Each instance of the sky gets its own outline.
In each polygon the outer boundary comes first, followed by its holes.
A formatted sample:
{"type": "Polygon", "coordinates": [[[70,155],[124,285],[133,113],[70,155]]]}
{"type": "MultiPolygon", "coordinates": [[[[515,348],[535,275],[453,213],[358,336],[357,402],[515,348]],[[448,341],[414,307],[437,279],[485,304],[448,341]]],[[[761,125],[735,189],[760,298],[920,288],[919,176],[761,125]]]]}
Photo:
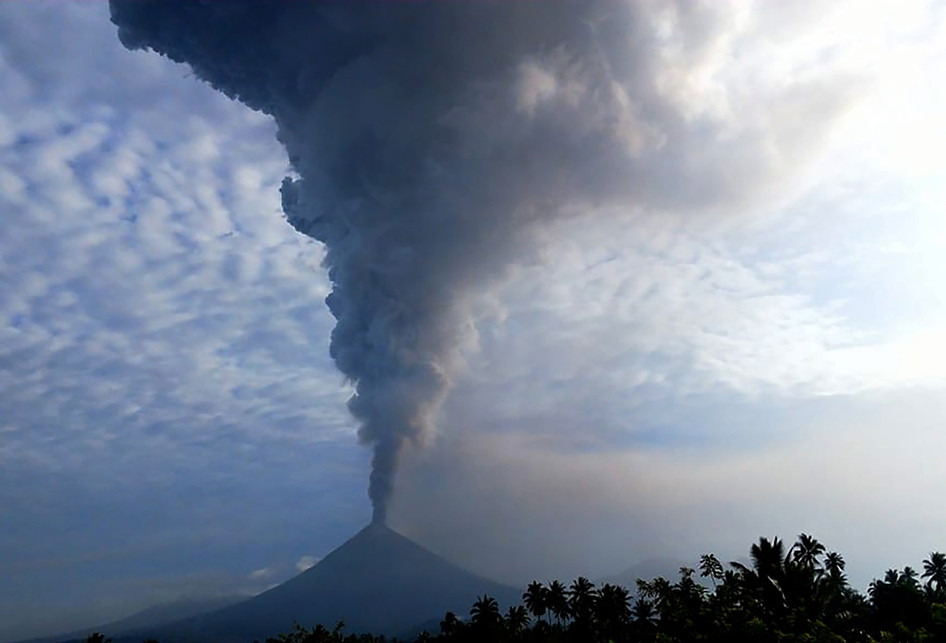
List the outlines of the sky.
{"type": "MultiPolygon", "coordinates": [[[[944,447],[946,408],[946,108],[946,17],[937,2],[695,3],[648,0],[635,5],[640,84],[642,167],[633,184],[649,198],[603,206],[622,210],[616,215],[556,217],[537,229],[532,245],[469,297],[448,391],[424,444],[404,451],[388,513],[391,526],[456,563],[501,581],[606,576],[655,555],[693,559],[707,551],[734,560],[761,536],[813,534],[847,560],[850,579],[861,588],[889,567],[914,565],[946,544],[944,447]],[[681,123],[687,137],[675,139],[670,123],[681,123]]],[[[371,457],[345,404],[354,391],[328,353],[334,319],[323,301],[330,290],[323,245],[293,230],[281,209],[280,184],[294,173],[273,121],[203,84],[187,66],[121,46],[105,2],[0,3],[0,579],[0,641],[95,624],[178,597],[258,592],[315,563],[372,519],[366,490],[371,457]]],[[[548,78],[534,67],[521,102],[547,100],[548,78]]]]}

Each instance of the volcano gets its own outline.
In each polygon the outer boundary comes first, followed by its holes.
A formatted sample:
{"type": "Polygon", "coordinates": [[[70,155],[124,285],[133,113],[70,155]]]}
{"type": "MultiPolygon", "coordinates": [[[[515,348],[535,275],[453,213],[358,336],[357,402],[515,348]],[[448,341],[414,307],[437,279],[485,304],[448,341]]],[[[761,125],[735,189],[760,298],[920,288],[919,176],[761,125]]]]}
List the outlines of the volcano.
{"type": "Polygon", "coordinates": [[[464,617],[478,596],[485,593],[497,599],[502,607],[519,603],[521,594],[518,590],[477,576],[458,567],[384,525],[372,523],[305,572],[244,602],[157,628],[136,631],[130,640],[140,641],[142,636],[152,637],[165,643],[214,640],[223,643],[248,643],[290,631],[295,623],[308,627],[321,624],[331,629],[339,621],[345,621],[345,633],[403,634],[418,630],[424,624],[435,624],[448,610],[464,617]]]}

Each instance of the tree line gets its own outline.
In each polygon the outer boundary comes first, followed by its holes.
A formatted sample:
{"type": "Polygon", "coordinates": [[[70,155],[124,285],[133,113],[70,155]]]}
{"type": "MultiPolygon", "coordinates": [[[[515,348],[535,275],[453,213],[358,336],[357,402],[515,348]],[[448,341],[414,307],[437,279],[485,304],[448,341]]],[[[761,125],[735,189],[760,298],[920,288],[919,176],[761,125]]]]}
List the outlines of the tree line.
{"type": "MultiPolygon", "coordinates": [[[[762,538],[750,547],[750,564],[723,563],[713,554],[702,555],[698,568],[681,567],[676,582],[660,577],[648,581],[638,580],[635,595],[622,586],[606,583],[598,586],[582,576],[571,582],[529,583],[520,603],[502,612],[496,600],[486,595],[476,598],[467,616],[446,612],[437,633],[422,632],[414,642],[583,643],[662,643],[719,642],[774,643],[791,642],[828,643],[946,643],[946,554],[934,551],[922,563],[922,572],[909,567],[888,570],[881,579],[871,582],[866,595],[849,586],[843,557],[804,533],[788,549],[779,538],[762,538]],[[706,580],[706,586],[696,581],[697,574],[706,580]]],[[[265,643],[381,643],[398,640],[381,636],[344,634],[342,622],[333,629],[296,627],[294,631],[267,639],[265,643]]]]}

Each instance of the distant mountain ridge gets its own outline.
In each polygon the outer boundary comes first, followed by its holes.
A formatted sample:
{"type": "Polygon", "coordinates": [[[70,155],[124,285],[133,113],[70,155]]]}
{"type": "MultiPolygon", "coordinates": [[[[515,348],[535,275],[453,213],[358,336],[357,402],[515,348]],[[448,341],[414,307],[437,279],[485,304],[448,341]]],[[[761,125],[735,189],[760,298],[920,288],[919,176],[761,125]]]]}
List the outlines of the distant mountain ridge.
{"type": "Polygon", "coordinates": [[[344,620],[346,632],[398,635],[439,619],[449,610],[464,616],[478,595],[489,594],[504,606],[521,602],[520,590],[477,576],[447,561],[384,525],[371,524],[303,573],[257,596],[230,606],[168,624],[144,627],[118,636],[103,632],[118,643],[153,638],[163,643],[188,643],[213,640],[217,643],[249,643],[292,630],[294,623],[306,626],[322,624],[329,628],[344,620]]]}
{"type": "Polygon", "coordinates": [[[39,637],[21,641],[17,643],[53,643],[66,640],[84,640],[92,632],[108,632],[110,637],[116,638],[151,627],[163,626],[169,623],[220,609],[248,599],[245,595],[227,595],[215,597],[185,598],[152,606],[126,617],[101,625],[78,629],[60,635],[39,637]]]}

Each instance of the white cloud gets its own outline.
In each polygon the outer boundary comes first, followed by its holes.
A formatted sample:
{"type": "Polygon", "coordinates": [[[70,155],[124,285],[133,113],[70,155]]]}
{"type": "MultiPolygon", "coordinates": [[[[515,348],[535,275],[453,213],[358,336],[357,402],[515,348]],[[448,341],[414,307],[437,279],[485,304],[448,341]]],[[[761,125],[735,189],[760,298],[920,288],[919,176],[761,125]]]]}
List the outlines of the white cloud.
{"type": "Polygon", "coordinates": [[[253,571],[246,576],[250,580],[256,581],[263,580],[271,578],[274,574],[275,570],[269,567],[265,567],[253,571]]]}
{"type": "Polygon", "coordinates": [[[319,562],[320,558],[316,556],[308,555],[303,555],[298,560],[295,565],[296,568],[299,572],[303,572],[309,569],[319,562]]]}
{"type": "Polygon", "coordinates": [[[706,233],[700,238],[682,232],[666,234],[666,242],[656,246],[648,230],[584,230],[578,226],[561,229],[554,264],[525,269],[497,296],[502,315],[481,320],[480,354],[470,356],[469,380],[483,386],[502,406],[504,399],[536,410],[544,403],[561,404],[564,399],[573,401],[579,412],[595,405],[594,398],[633,400],[637,391],[658,386],[669,398],[725,390],[753,396],[768,392],[791,398],[917,385],[940,385],[944,382],[941,355],[935,329],[918,334],[905,316],[893,337],[877,337],[871,317],[852,317],[837,299],[820,301],[798,284],[798,267],[807,259],[804,255],[764,260],[744,255],[723,235],[706,233]],[[580,404],[574,395],[587,395],[580,404]],[[550,382],[558,383],[548,396],[550,382]]]}
{"type": "MultiPolygon", "coordinates": [[[[124,87],[126,94],[88,95],[71,67],[48,66],[16,73],[25,100],[9,105],[12,124],[0,152],[3,181],[15,188],[0,197],[10,214],[2,243],[4,273],[9,275],[0,302],[5,417],[13,428],[1,457],[17,458],[43,444],[37,458],[58,469],[83,458],[84,448],[65,459],[43,441],[51,437],[67,451],[78,445],[49,422],[55,418],[88,428],[71,436],[84,442],[97,430],[100,445],[115,442],[137,449],[149,443],[148,425],[185,423],[192,434],[213,437],[224,418],[243,425],[251,441],[290,431],[305,441],[350,433],[342,404],[347,395],[324,353],[331,322],[321,302],[327,287],[318,266],[319,250],[292,233],[279,216],[278,185],[287,164],[267,120],[190,81],[174,82],[174,69],[152,70],[149,57],[134,57],[150,80],[205,108],[183,118],[169,116],[161,104],[148,106],[136,92],[150,91],[142,81],[124,87]],[[77,85],[43,111],[34,104],[51,74],[63,86],[77,85]],[[325,426],[321,432],[306,437],[302,418],[325,426]],[[32,125],[26,113],[45,115],[32,125]],[[313,395],[331,402],[313,406],[313,395]],[[226,155],[207,154],[225,148],[226,155]]],[[[2,59],[43,60],[28,41],[6,40],[2,59]]],[[[104,33],[115,58],[107,66],[134,75],[124,51],[104,33]]],[[[77,20],[88,20],[88,10],[70,7],[77,20]]],[[[107,22],[95,27],[109,32],[107,22]]]]}
{"type": "MultiPolygon", "coordinates": [[[[123,50],[107,17],[107,5],[37,3],[0,6],[0,205],[5,220],[0,249],[0,414],[4,419],[0,458],[0,503],[30,538],[0,535],[0,570],[9,581],[0,592],[0,603],[17,602],[16,618],[6,618],[0,640],[40,633],[19,627],[33,610],[51,628],[50,607],[65,600],[48,589],[66,584],[46,581],[60,572],[84,580],[88,596],[111,597],[108,609],[85,605],[77,611],[104,621],[166,598],[145,585],[122,593],[97,578],[112,557],[96,558],[78,572],[74,562],[90,552],[122,548],[119,538],[138,548],[119,557],[127,578],[142,574],[141,560],[161,555],[178,562],[208,537],[219,545],[204,558],[219,569],[246,558],[251,546],[225,554],[225,544],[241,537],[226,526],[245,520],[247,509],[288,533],[308,531],[261,497],[274,494],[294,504],[354,476],[357,481],[332,496],[345,504],[363,496],[360,453],[344,404],[348,391],[326,354],[331,321],[322,301],[326,292],[320,249],[295,235],[280,215],[278,188],[287,164],[269,121],[186,77],[186,69],[123,50]],[[136,516],[137,530],[113,524],[112,515],[136,516]],[[56,527],[63,519],[82,526],[80,530],[56,527]],[[55,534],[72,533],[65,544],[55,534]]],[[[309,514],[339,513],[332,498],[309,514]]],[[[358,524],[360,516],[343,516],[340,524],[358,524]]],[[[246,575],[233,569],[228,580],[246,575]]]]}

